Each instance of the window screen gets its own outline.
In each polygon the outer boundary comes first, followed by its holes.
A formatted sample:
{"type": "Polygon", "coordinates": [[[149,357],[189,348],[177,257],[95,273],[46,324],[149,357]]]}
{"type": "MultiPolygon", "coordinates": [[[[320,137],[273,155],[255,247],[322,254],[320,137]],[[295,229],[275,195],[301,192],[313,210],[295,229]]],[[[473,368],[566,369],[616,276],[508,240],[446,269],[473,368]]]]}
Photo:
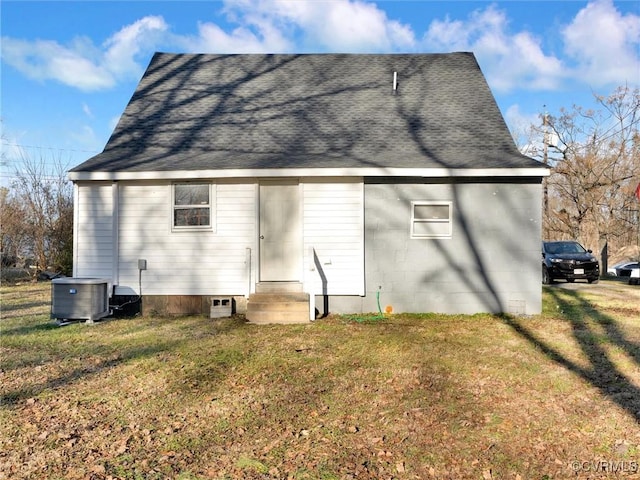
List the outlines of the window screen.
{"type": "Polygon", "coordinates": [[[173,187],[173,227],[177,229],[200,228],[206,228],[211,227],[211,184],[189,184],[175,184],[173,187]]]}
{"type": "Polygon", "coordinates": [[[450,238],[452,234],[452,206],[451,202],[439,202],[413,201],[411,211],[412,215],[411,222],[411,238],[450,238]]]}

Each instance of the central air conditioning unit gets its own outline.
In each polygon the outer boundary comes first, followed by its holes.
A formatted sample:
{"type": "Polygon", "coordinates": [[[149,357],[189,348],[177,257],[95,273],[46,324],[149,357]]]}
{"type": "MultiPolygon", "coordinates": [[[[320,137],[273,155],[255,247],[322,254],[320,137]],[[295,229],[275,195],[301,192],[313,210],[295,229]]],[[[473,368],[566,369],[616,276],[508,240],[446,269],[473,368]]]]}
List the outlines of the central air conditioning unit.
{"type": "Polygon", "coordinates": [[[63,321],[72,320],[84,320],[90,322],[110,315],[108,288],[109,280],[97,278],[58,278],[52,280],[51,309],[51,318],[63,321]]]}

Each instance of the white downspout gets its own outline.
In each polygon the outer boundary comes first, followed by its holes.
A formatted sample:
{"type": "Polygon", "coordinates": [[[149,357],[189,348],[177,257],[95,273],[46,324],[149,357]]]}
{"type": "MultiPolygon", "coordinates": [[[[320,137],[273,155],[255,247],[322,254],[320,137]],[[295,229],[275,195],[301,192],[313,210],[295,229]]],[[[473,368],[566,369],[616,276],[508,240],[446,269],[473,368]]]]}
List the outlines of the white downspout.
{"type": "Polygon", "coordinates": [[[79,203],[79,188],[78,184],[74,182],[73,185],[74,207],[73,214],[73,255],[72,276],[77,278],[78,274],[78,262],[79,258],[78,247],[79,223],[79,212],[81,207],[79,203]]]}
{"type": "MultiPolygon", "coordinates": [[[[313,291],[313,281],[310,279],[305,279],[305,286],[304,290],[308,293],[309,297],[309,317],[310,321],[315,321],[315,295],[313,291]]],[[[309,260],[310,258],[309,267],[309,272],[315,272],[314,255],[314,250],[313,246],[309,246],[309,260]]]]}
{"type": "MultiPolygon", "coordinates": [[[[119,186],[118,182],[113,182],[112,185],[112,290],[115,294],[115,288],[119,283],[119,186]]],[[[139,296],[142,292],[138,292],[139,296]]]]}

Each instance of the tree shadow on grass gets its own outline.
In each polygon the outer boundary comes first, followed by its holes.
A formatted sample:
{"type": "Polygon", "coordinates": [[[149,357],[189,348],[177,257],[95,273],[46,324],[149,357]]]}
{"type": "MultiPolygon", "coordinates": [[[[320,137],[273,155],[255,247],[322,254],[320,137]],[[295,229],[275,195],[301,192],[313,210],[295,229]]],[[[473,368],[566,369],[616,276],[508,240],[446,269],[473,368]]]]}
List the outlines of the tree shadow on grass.
{"type": "MultiPolygon", "coordinates": [[[[87,351],[88,358],[85,364],[74,368],[67,368],[54,378],[38,383],[30,383],[11,391],[6,391],[0,388],[0,404],[4,407],[13,407],[21,402],[45,392],[69,386],[126,363],[173,352],[186,342],[198,341],[205,337],[216,337],[222,334],[230,333],[237,329],[248,327],[243,316],[236,316],[214,320],[204,320],[199,317],[195,317],[197,321],[195,325],[190,321],[182,322],[182,327],[189,332],[188,339],[175,338],[170,340],[164,338],[160,333],[157,341],[150,345],[142,346],[132,346],[119,350],[116,345],[113,350],[104,351],[100,345],[96,346],[96,350],[87,351]],[[93,360],[100,356],[104,357],[97,362],[93,360]]],[[[2,334],[23,335],[59,328],[55,323],[38,324],[19,327],[2,334]]],[[[128,329],[125,335],[132,335],[134,331],[147,330],[151,327],[149,322],[139,322],[133,325],[134,330],[128,329]]],[[[40,358],[34,359],[28,358],[20,362],[19,367],[34,367],[42,365],[40,358]]],[[[204,378],[210,372],[203,368],[203,372],[192,372],[193,377],[204,378]]],[[[56,359],[47,362],[64,362],[64,356],[52,353],[56,359]]],[[[183,384],[183,378],[175,379],[183,384]]],[[[221,374],[217,373],[215,378],[219,378],[221,374]]],[[[86,354],[77,354],[80,358],[86,354]]],[[[210,353],[204,353],[207,358],[210,353]]],[[[107,319],[96,322],[101,323],[107,319]]],[[[44,355],[48,352],[45,348],[44,355]]]]}
{"type": "Polygon", "coordinates": [[[22,303],[15,305],[9,305],[3,304],[1,308],[2,313],[1,317],[3,320],[7,320],[18,317],[25,316],[24,311],[43,308],[50,305],[50,301],[36,301],[34,302],[22,303]]]}
{"type": "Polygon", "coordinates": [[[27,385],[22,388],[15,390],[1,393],[0,398],[0,404],[4,407],[12,407],[23,401],[36,396],[43,392],[70,385],[88,377],[97,375],[104,371],[115,367],[126,362],[152,356],[172,348],[172,344],[165,343],[142,348],[137,348],[122,352],[114,358],[105,359],[96,364],[88,364],[75,368],[45,382],[33,385],[27,385]]]}
{"type": "Polygon", "coordinates": [[[549,359],[581,377],[595,387],[603,394],[630,414],[636,421],[640,423],[640,389],[620,371],[604,347],[608,343],[618,347],[639,366],[640,364],[640,344],[627,338],[614,319],[598,310],[577,292],[550,288],[548,291],[572,329],[573,336],[581,350],[589,361],[589,367],[581,366],[567,357],[559,350],[540,338],[526,326],[526,321],[509,316],[503,316],[503,321],[518,334],[546,355],[549,359]]]}
{"type": "Polygon", "coordinates": [[[6,328],[0,325],[0,336],[18,336],[27,335],[38,332],[45,331],[56,330],[60,328],[54,321],[50,321],[45,323],[39,323],[24,325],[17,326],[12,328],[6,328]]]}

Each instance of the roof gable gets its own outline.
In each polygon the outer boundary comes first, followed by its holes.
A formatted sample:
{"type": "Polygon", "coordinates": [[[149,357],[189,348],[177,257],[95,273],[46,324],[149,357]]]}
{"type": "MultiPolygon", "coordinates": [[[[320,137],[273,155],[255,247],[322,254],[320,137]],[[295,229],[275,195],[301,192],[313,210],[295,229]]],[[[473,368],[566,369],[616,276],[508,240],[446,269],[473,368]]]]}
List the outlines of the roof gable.
{"type": "Polygon", "coordinates": [[[271,169],[448,169],[543,168],[542,164],[519,153],[474,56],[470,53],[357,55],[347,54],[249,55],[176,54],[156,53],[150,63],[103,152],[74,168],[71,172],[141,172],[250,170],[271,169]]]}

